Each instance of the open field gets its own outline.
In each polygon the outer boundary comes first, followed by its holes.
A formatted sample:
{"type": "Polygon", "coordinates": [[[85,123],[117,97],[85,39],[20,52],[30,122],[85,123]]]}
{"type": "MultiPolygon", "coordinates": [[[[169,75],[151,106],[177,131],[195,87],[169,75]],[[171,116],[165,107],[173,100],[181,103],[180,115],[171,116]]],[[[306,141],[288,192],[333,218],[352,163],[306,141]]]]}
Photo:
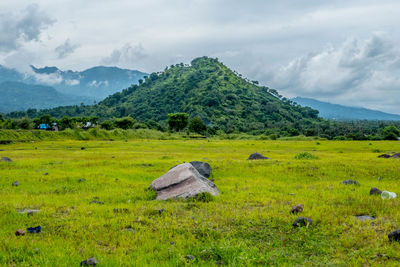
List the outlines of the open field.
{"type": "Polygon", "coordinates": [[[381,153],[400,152],[400,142],[270,141],[167,140],[112,141],[68,141],[64,140],[0,145],[0,156],[11,157],[13,163],[0,162],[0,266],[77,266],[83,260],[93,256],[100,262],[99,266],[177,266],[188,265],[211,266],[218,264],[233,266],[277,265],[384,266],[400,266],[400,243],[388,243],[388,233],[400,228],[400,200],[383,200],[379,197],[368,195],[371,187],[400,193],[400,160],[376,158],[381,153]],[[192,160],[203,160],[209,162],[213,169],[212,177],[222,194],[211,202],[153,201],[154,193],[146,189],[150,183],[176,164],[192,160]],[[16,237],[15,230],[42,225],[42,233],[16,237]],[[299,216],[313,218],[313,224],[308,227],[293,228],[292,223],[299,216]],[[246,161],[252,152],[259,152],[272,159],[263,161],[246,161]],[[300,216],[289,213],[291,206],[300,203],[304,205],[304,211],[300,216]],[[309,152],[319,158],[308,160],[293,159],[300,152],[309,152]],[[369,215],[377,217],[374,221],[359,222],[354,215],[369,215]],[[41,209],[38,213],[30,216],[18,213],[17,209],[41,209]],[[358,180],[360,186],[339,184],[346,179],[358,180]],[[185,255],[194,255],[196,260],[186,260],[185,255]],[[19,181],[19,187],[12,186],[13,181],[19,181]],[[94,199],[105,204],[91,203],[94,199]]]}

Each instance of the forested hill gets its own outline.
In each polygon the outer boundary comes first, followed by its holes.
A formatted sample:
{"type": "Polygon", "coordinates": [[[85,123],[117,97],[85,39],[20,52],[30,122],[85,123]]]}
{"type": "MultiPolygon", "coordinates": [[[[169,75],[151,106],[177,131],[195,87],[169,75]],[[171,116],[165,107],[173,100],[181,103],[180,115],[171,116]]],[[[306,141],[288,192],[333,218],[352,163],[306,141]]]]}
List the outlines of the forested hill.
{"type": "MultiPolygon", "coordinates": [[[[308,107],[302,107],[278,95],[276,91],[263,86],[258,86],[258,82],[245,79],[239,74],[231,70],[216,59],[202,57],[193,60],[190,65],[179,64],[171,66],[159,73],[153,73],[138,85],[134,85],[119,93],[115,93],[96,105],[92,106],[82,106],[62,107],[36,112],[29,111],[30,117],[37,117],[44,114],[49,114],[55,117],[70,116],[96,116],[103,118],[131,116],[137,120],[144,122],[148,120],[165,121],[168,113],[183,112],[188,113],[192,117],[200,117],[208,126],[218,128],[228,132],[238,131],[242,132],[259,131],[264,131],[269,128],[279,128],[284,130],[304,132],[307,127],[312,128],[323,120],[317,117],[319,112],[308,107]]],[[[9,116],[15,117],[27,115],[27,113],[13,113],[9,116]]]]}

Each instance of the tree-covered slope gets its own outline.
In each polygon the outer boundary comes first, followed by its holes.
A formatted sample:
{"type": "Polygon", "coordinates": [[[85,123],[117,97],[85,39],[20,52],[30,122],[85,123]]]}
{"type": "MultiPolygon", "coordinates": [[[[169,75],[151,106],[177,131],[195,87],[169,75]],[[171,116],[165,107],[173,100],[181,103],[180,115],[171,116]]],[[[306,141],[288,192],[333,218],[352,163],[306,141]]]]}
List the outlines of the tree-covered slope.
{"type": "Polygon", "coordinates": [[[103,118],[131,116],[139,121],[153,120],[158,121],[166,121],[168,113],[181,112],[189,113],[191,117],[201,117],[208,126],[219,128],[227,132],[239,131],[247,132],[256,130],[261,131],[271,128],[279,128],[303,132],[305,128],[321,121],[317,116],[318,112],[310,108],[293,104],[290,100],[282,99],[276,91],[262,86],[258,86],[256,82],[250,82],[228,68],[216,59],[203,57],[192,60],[191,65],[178,64],[170,67],[159,73],[152,73],[141,85],[134,85],[118,93],[111,95],[97,105],[80,107],[63,107],[42,111],[36,115],[47,113],[53,116],[58,117],[65,115],[74,116],[98,116],[103,118]]]}

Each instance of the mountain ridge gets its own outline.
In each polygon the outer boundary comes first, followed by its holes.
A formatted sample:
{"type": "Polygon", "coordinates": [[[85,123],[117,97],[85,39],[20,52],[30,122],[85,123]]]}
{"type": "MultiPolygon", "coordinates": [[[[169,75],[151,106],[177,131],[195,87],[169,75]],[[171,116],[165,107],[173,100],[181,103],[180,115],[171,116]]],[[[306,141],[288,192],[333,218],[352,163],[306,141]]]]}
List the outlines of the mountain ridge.
{"type": "Polygon", "coordinates": [[[320,116],[326,119],[335,120],[382,120],[395,121],[400,120],[400,115],[383,112],[378,110],[374,110],[360,107],[356,107],[348,106],[321,101],[314,99],[310,98],[296,97],[291,100],[301,105],[310,107],[319,111],[320,116]]]}

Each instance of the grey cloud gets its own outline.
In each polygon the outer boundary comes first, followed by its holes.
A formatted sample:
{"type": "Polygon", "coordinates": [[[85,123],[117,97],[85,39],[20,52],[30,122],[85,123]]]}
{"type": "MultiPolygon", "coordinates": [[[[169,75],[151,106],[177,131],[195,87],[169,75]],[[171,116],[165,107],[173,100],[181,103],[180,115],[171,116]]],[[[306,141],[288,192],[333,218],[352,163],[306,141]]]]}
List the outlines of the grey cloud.
{"type": "Polygon", "coordinates": [[[18,13],[11,14],[9,13],[4,13],[0,14],[0,52],[8,52],[17,49],[23,42],[32,41],[38,41],[40,33],[50,25],[55,22],[44,12],[39,9],[38,5],[33,4],[18,13]]]}
{"type": "Polygon", "coordinates": [[[109,65],[113,64],[123,66],[131,66],[148,56],[145,51],[145,50],[141,44],[140,44],[133,46],[131,44],[127,43],[122,48],[114,50],[109,57],[106,57],[102,59],[102,63],[105,64],[109,65]]]}
{"type": "Polygon", "coordinates": [[[290,96],[305,96],[333,102],[351,105],[363,105],[393,112],[397,112],[398,100],[393,101],[392,97],[400,92],[400,67],[398,63],[400,59],[400,51],[396,50],[389,39],[383,35],[377,34],[368,39],[350,39],[337,47],[329,46],[322,51],[297,58],[285,65],[267,74],[268,78],[274,86],[290,96]]]}
{"type": "Polygon", "coordinates": [[[62,59],[73,53],[80,45],[71,43],[70,39],[67,39],[63,44],[55,48],[55,52],[57,53],[58,57],[58,59],[62,59]]]}

